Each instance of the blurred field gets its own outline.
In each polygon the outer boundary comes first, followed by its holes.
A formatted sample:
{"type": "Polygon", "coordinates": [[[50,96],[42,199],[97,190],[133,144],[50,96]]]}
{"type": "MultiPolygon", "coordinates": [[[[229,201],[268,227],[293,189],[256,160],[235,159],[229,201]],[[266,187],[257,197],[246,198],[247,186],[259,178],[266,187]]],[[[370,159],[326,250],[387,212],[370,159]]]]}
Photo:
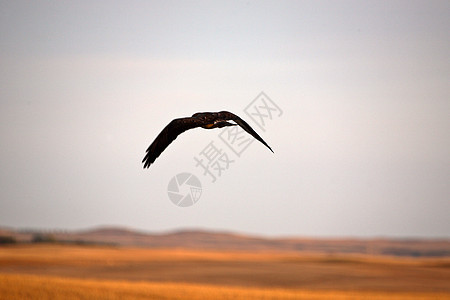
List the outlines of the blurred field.
{"type": "Polygon", "coordinates": [[[369,299],[450,299],[450,258],[399,258],[346,255],[327,255],[286,253],[248,252],[229,252],[181,250],[162,250],[129,248],[47,245],[20,245],[0,248],[0,299],[369,299]]]}
{"type": "Polygon", "coordinates": [[[279,289],[228,287],[180,283],[157,283],[118,281],[107,281],[87,279],[86,280],[26,275],[0,275],[0,295],[2,299],[108,299],[190,299],[194,300],[221,299],[312,299],[391,299],[395,300],[406,299],[446,299],[450,295],[443,293],[396,293],[361,291],[318,291],[294,289],[279,289]]]}

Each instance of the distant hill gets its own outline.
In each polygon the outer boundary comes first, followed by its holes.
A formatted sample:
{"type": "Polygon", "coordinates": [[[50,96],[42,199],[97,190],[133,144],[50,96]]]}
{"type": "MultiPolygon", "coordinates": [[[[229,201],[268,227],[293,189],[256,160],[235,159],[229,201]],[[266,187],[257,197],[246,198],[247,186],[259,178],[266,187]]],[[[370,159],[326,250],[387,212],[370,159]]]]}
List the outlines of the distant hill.
{"type": "Polygon", "coordinates": [[[179,248],[213,250],[240,251],[286,251],[333,254],[339,253],[402,256],[439,257],[450,256],[450,239],[331,239],[319,238],[315,239],[309,238],[266,238],[233,233],[195,230],[186,230],[167,233],[150,233],[119,227],[102,227],[80,231],[53,231],[19,230],[7,228],[0,228],[0,240],[9,241],[13,240],[19,243],[42,242],[50,242],[125,246],[159,248],[179,248]]]}

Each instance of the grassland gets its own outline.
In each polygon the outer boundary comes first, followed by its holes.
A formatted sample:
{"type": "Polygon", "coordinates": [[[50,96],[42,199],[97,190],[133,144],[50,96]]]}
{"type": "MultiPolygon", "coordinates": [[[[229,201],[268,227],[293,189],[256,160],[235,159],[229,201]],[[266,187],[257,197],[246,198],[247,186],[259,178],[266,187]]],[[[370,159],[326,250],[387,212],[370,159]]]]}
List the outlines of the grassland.
{"type": "Polygon", "coordinates": [[[257,253],[180,250],[164,250],[128,248],[46,245],[22,245],[0,248],[0,299],[450,299],[450,258],[426,259],[399,258],[343,255],[328,255],[261,252],[257,253]]]}

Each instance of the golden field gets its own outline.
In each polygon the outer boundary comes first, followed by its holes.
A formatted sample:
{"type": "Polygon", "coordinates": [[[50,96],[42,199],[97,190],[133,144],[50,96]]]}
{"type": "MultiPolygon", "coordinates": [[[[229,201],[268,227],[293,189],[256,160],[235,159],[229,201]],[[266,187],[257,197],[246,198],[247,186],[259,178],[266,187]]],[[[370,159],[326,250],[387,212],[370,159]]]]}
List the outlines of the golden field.
{"type": "Polygon", "coordinates": [[[254,252],[232,252],[159,249],[54,245],[19,245],[0,248],[0,299],[450,299],[450,259],[373,257],[368,256],[254,252]]]}

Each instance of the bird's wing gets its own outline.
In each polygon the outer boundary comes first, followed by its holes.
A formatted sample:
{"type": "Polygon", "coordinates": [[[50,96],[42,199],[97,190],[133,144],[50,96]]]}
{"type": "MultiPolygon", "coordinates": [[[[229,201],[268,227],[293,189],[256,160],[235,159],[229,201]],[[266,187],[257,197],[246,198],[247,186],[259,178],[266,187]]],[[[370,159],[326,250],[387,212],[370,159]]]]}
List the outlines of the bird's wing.
{"type": "Polygon", "coordinates": [[[248,133],[267,147],[273,152],[273,151],[269,145],[256,133],[250,125],[238,116],[230,112],[224,111],[220,111],[219,114],[220,118],[223,118],[228,120],[232,120],[235,122],[248,133]]]}
{"type": "Polygon", "coordinates": [[[146,151],[146,155],[142,161],[144,164],[144,168],[148,168],[155,160],[168,146],[171,143],[176,139],[176,137],[185,131],[202,125],[200,120],[196,118],[188,117],[186,118],[181,118],[172,120],[160,133],[146,151]]]}

